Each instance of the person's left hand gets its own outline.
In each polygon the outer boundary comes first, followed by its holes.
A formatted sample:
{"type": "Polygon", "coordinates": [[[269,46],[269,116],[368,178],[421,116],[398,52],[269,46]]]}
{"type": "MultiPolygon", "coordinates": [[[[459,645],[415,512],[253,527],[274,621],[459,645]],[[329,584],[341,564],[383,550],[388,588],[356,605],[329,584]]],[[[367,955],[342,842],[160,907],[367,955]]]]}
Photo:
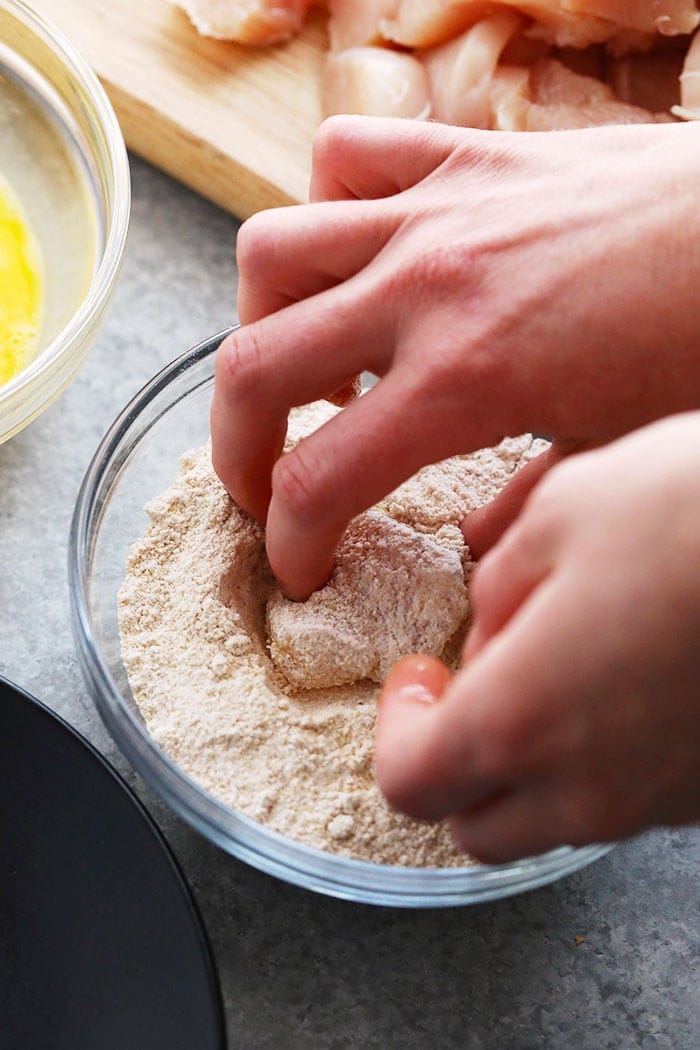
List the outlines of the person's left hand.
{"type": "Polygon", "coordinates": [[[627,836],[653,824],[676,824],[700,819],[700,411],[663,420],[597,451],[582,453],[555,466],[533,490],[517,520],[476,567],[473,580],[475,618],[466,645],[463,670],[453,678],[441,662],[425,657],[405,657],[388,677],[380,703],[376,747],[376,778],[392,806],[429,821],[449,817],[458,844],[483,861],[501,862],[564,844],[578,845],[627,836]]]}

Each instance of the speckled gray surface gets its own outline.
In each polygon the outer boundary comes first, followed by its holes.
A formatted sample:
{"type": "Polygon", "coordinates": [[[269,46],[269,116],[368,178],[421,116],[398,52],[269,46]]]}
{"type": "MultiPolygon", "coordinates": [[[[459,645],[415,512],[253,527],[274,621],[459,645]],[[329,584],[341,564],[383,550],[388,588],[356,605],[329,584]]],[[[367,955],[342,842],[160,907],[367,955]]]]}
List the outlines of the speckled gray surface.
{"type": "Polygon", "coordinates": [[[553,886],[496,904],[432,912],[391,911],[333,901],[284,885],[231,859],[171,815],[131,772],[100,723],[78,670],[71,632],[67,594],[66,555],[69,523],[80,480],[98,439],[126,400],[170,358],[233,320],[235,295],[233,248],[236,226],[232,219],[140,162],[133,161],[133,221],[125,267],[112,312],[92,356],[69,391],[34,424],[0,450],[0,671],[48,703],[100,748],[135,787],[167,835],[195,892],[213,943],[227,1009],[230,1047],[335,1050],[343,1048],[540,1048],[691,1048],[700,1044],[697,987],[700,831],[655,832],[623,845],[595,865],[553,886]]]}

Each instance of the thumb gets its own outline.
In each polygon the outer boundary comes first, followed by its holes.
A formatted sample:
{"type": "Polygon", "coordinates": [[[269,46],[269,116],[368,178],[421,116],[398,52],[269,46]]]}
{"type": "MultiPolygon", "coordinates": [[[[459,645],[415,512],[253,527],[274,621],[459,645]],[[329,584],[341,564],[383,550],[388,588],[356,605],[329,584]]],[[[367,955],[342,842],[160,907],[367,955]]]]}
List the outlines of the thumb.
{"type": "Polygon", "coordinates": [[[431,806],[420,790],[420,785],[426,782],[427,765],[431,762],[424,746],[430,736],[429,729],[433,720],[434,708],[453,677],[446,665],[439,660],[426,655],[411,655],[403,658],[393,667],[384,684],[379,703],[375,755],[375,775],[378,784],[390,805],[410,814],[429,819],[431,806]]]}

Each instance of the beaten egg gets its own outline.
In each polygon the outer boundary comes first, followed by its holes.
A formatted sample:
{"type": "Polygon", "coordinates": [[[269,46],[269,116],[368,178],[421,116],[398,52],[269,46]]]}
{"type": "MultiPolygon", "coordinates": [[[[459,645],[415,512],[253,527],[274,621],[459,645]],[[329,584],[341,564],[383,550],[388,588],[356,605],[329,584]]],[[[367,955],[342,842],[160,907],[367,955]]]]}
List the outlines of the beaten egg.
{"type": "Polygon", "coordinates": [[[37,348],[41,324],[43,296],[43,270],[39,246],[18,199],[8,182],[0,176],[0,386],[10,380],[30,362],[37,348]]]}

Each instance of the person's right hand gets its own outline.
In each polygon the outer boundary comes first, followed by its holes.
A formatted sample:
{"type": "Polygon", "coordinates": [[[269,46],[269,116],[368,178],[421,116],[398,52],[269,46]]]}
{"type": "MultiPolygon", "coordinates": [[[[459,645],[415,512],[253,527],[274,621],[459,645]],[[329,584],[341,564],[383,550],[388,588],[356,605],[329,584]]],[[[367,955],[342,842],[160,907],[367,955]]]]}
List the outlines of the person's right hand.
{"type": "Polygon", "coordinates": [[[665,414],[697,406],[700,395],[700,295],[700,127],[689,125],[628,126],[538,134],[482,132],[427,123],[360,118],[334,118],[321,127],[315,144],[311,205],[259,213],[242,226],[238,239],[240,327],[218,351],[212,426],[214,467],[234,499],[266,525],[269,563],[289,597],[304,598],[328,576],[336,544],[350,521],[424,465],[528,430],[550,435],[561,450],[598,444],[665,414]],[[280,460],[289,408],[332,394],[365,368],[381,378],[376,386],[280,460]]]}

